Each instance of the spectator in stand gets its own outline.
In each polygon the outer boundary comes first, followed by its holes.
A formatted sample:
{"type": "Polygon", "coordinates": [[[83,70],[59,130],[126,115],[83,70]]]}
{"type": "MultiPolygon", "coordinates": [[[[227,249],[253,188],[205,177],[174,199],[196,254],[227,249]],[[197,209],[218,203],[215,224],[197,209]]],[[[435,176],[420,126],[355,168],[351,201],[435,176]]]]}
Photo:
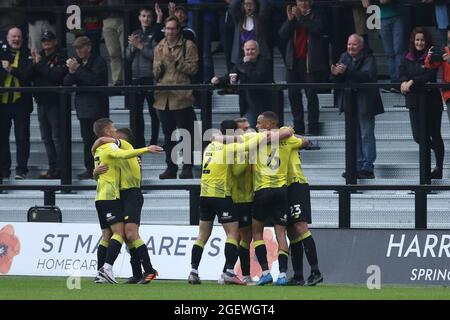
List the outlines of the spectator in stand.
{"type": "MultiPolygon", "coordinates": [[[[49,169],[40,175],[40,179],[59,179],[61,171],[60,169],[61,161],[61,134],[60,130],[61,112],[59,96],[48,92],[34,94],[38,109],[38,117],[42,140],[44,143],[48,160],[49,169]]],[[[41,39],[43,49],[40,53],[36,48],[32,53],[33,63],[33,76],[34,86],[38,87],[40,86],[47,87],[63,85],[64,78],[68,71],[66,65],[67,55],[65,51],[59,48],[56,36],[52,31],[47,31],[42,34],[41,39]]]]}
{"type": "Polygon", "coordinates": [[[46,31],[51,31],[54,33],[56,32],[55,21],[55,13],[51,12],[33,11],[32,12],[33,8],[36,8],[48,6],[62,6],[65,2],[62,0],[27,0],[26,3],[27,7],[31,9],[27,14],[28,26],[29,39],[28,40],[28,45],[32,53],[35,50],[42,51],[41,38],[42,34],[46,31]]]}
{"type": "MultiPolygon", "coordinates": [[[[321,82],[328,78],[329,72],[328,42],[326,30],[325,17],[320,10],[312,6],[312,0],[297,0],[295,5],[288,5],[286,9],[287,15],[287,19],[279,31],[279,37],[287,41],[285,64],[287,69],[286,74],[286,83],[321,82]]],[[[292,88],[287,90],[294,120],[294,128],[295,132],[301,135],[305,134],[304,112],[302,98],[302,89],[296,88],[292,88]]],[[[313,135],[319,135],[319,103],[317,91],[313,89],[305,89],[308,105],[308,134],[313,135]]]]}
{"type": "Polygon", "coordinates": [[[16,26],[21,29],[23,39],[25,39],[27,34],[28,29],[26,23],[26,17],[25,12],[12,9],[15,7],[20,7],[24,5],[24,0],[2,0],[0,3],[0,8],[12,8],[8,11],[0,11],[0,41],[5,41],[8,32],[11,28],[16,26]]]}
{"type": "MultiPolygon", "coordinates": [[[[102,34],[103,24],[100,12],[96,11],[84,11],[82,17],[82,29],[76,29],[72,31],[76,38],[83,36],[87,36],[91,42],[91,53],[96,56],[100,56],[100,45],[102,34]]],[[[68,0],[69,4],[75,4],[81,6],[96,6],[100,5],[103,0],[68,0]]]]}
{"type": "MultiPolygon", "coordinates": [[[[414,140],[419,144],[420,122],[420,116],[418,106],[417,86],[423,85],[428,82],[436,82],[437,73],[437,69],[429,69],[424,68],[425,61],[429,48],[433,45],[431,36],[428,31],[422,28],[415,28],[412,33],[410,38],[409,49],[401,63],[399,73],[401,83],[401,92],[405,95],[406,105],[409,111],[411,126],[414,140]]],[[[441,134],[441,125],[443,108],[442,104],[442,100],[439,89],[426,89],[426,102],[427,130],[430,140],[430,146],[434,151],[436,159],[436,166],[430,175],[430,179],[442,179],[444,155],[445,154],[444,143],[441,134]]]]}
{"type": "MultiPolygon", "coordinates": [[[[169,16],[175,16],[178,20],[180,24],[181,28],[181,34],[183,35],[184,39],[189,40],[196,43],[196,34],[194,30],[188,26],[188,13],[186,8],[182,5],[177,5],[173,2],[169,2],[168,6],[169,16]]],[[[161,41],[165,36],[163,28],[155,36],[157,42],[161,41]]]]}
{"type": "MultiPolygon", "coordinates": [[[[162,29],[162,24],[163,14],[158,4],[156,2],[155,9],[157,17],[156,23],[153,23],[153,12],[148,8],[142,8],[139,13],[139,21],[141,25],[140,29],[134,31],[128,40],[129,42],[126,52],[127,61],[132,62],[132,85],[154,85],[153,72],[154,47],[156,46],[154,39],[154,34],[162,29]]],[[[153,107],[154,99],[153,92],[136,92],[134,110],[136,118],[136,127],[133,123],[131,127],[135,141],[135,147],[138,148],[146,146],[144,132],[145,134],[143,111],[143,107],[145,100],[147,100],[151,121],[151,139],[150,145],[156,145],[158,140],[159,128],[159,120],[156,111],[153,107]]]]}
{"type": "MultiPolygon", "coordinates": [[[[33,109],[32,97],[30,93],[17,92],[6,92],[0,95],[0,164],[2,177],[8,179],[10,176],[11,158],[9,138],[12,122],[14,122],[14,130],[16,146],[16,158],[17,162],[15,179],[25,179],[28,172],[27,166],[30,152],[30,114],[33,109]]],[[[27,87],[31,85],[32,75],[32,59],[29,49],[23,43],[22,31],[16,27],[12,27],[7,34],[7,43],[0,48],[0,58],[1,62],[0,75],[0,85],[3,87],[27,87]]]]}
{"type": "Polygon", "coordinates": [[[243,58],[243,52],[242,50],[244,43],[250,40],[254,40],[258,43],[261,56],[266,59],[271,59],[271,53],[267,42],[270,24],[270,10],[267,0],[232,0],[229,7],[229,11],[235,23],[235,29],[231,63],[237,64],[243,58]]]}
{"type": "MultiPolygon", "coordinates": [[[[442,68],[442,83],[450,83],[450,30],[448,30],[447,33],[448,40],[447,44],[443,49],[438,47],[431,47],[428,51],[427,56],[425,60],[425,68],[442,68]]],[[[450,89],[442,89],[442,96],[443,100],[447,107],[447,113],[450,122],[450,89]]]]}
{"type": "MultiPolygon", "coordinates": [[[[172,158],[172,150],[175,146],[174,142],[171,138],[174,131],[178,128],[187,130],[190,135],[190,150],[183,150],[183,167],[182,172],[179,177],[181,179],[189,179],[193,177],[192,172],[194,137],[194,123],[196,119],[195,113],[192,106],[195,100],[192,90],[178,90],[176,91],[155,91],[155,101],[154,106],[158,111],[158,115],[161,122],[164,135],[164,150],[166,153],[166,159],[167,169],[158,177],[161,179],[175,179],[178,169],[177,163],[178,159],[172,158]]],[[[198,54],[196,45],[190,40],[186,40],[181,32],[181,25],[176,17],[170,16],[165,21],[165,38],[159,42],[154,51],[153,71],[155,82],[162,85],[167,84],[191,84],[191,76],[196,74],[198,70],[198,54]]]]}
{"type": "Polygon", "coordinates": [[[434,2],[435,20],[437,29],[438,29],[440,37],[439,41],[439,45],[443,47],[447,45],[447,31],[450,25],[449,21],[447,0],[423,0],[421,1],[429,3],[434,2]]]}
{"type": "Polygon", "coordinates": [[[113,83],[116,87],[124,84],[123,71],[123,55],[125,46],[124,43],[124,26],[123,13],[120,11],[115,11],[107,8],[111,6],[125,6],[125,0],[103,0],[101,4],[106,7],[103,22],[103,35],[105,43],[110,59],[111,74],[113,83]]]}
{"type": "MultiPolygon", "coordinates": [[[[254,40],[249,40],[244,45],[244,56],[242,60],[235,65],[228,74],[220,78],[216,76],[211,79],[211,84],[216,85],[235,84],[240,82],[240,84],[251,83],[272,83],[271,72],[271,65],[268,60],[263,57],[259,54],[259,48],[258,43],[254,40]]],[[[263,89],[244,89],[239,92],[240,112],[241,117],[245,114],[252,128],[256,128],[257,117],[264,111],[271,111],[271,91],[263,89]]]]}
{"type": "Polygon", "coordinates": [[[352,10],[355,32],[355,33],[363,37],[364,41],[365,47],[369,48],[368,33],[369,31],[367,27],[367,17],[366,10],[369,5],[370,1],[371,0],[361,0],[361,4],[356,4],[352,6],[352,10]]]}
{"type": "MultiPolygon", "coordinates": [[[[352,94],[353,104],[356,104],[355,108],[358,120],[357,125],[356,147],[357,151],[357,170],[359,179],[374,179],[374,163],[376,159],[375,122],[375,115],[383,113],[384,110],[379,90],[375,88],[371,89],[361,89],[352,94]]],[[[369,49],[364,48],[364,39],[356,33],[349,37],[347,44],[347,52],[343,53],[338,63],[331,66],[332,81],[339,83],[350,83],[373,82],[377,82],[377,66],[375,58],[369,49]]],[[[347,100],[343,90],[337,90],[338,105],[341,111],[345,111],[345,106],[349,103],[347,100]]],[[[346,177],[345,171],[342,177],[346,177]]]]}
{"type": "MultiPolygon", "coordinates": [[[[233,63],[231,61],[231,57],[233,44],[234,34],[234,23],[228,9],[224,11],[221,11],[219,24],[220,36],[220,40],[224,53],[227,71],[229,73],[232,67],[233,67],[233,63]]],[[[232,1],[230,0],[222,0],[228,4],[232,1]]]]}
{"type": "MultiPolygon", "coordinates": [[[[400,1],[394,0],[379,0],[381,19],[381,28],[380,33],[384,49],[388,56],[389,68],[389,73],[391,82],[399,82],[399,67],[406,49],[406,35],[403,15],[401,11],[401,6],[400,1]]],[[[400,93],[398,89],[392,87],[389,92],[400,93]]],[[[364,1],[364,6],[368,6],[372,4],[371,0],[364,1]]],[[[384,88],[382,91],[385,92],[384,88]]]]}
{"type": "MultiPolygon", "coordinates": [[[[91,152],[91,148],[96,139],[93,129],[93,124],[97,119],[109,117],[109,99],[107,94],[100,92],[77,92],[75,96],[75,107],[78,118],[80,122],[80,128],[84,146],[84,163],[86,171],[78,175],[78,179],[93,179],[94,160],[91,152]]],[[[76,39],[73,44],[78,58],[69,58],[66,63],[69,73],[64,77],[64,86],[108,86],[108,74],[107,65],[105,59],[92,53],[92,44],[90,39],[84,35],[76,39]]]]}

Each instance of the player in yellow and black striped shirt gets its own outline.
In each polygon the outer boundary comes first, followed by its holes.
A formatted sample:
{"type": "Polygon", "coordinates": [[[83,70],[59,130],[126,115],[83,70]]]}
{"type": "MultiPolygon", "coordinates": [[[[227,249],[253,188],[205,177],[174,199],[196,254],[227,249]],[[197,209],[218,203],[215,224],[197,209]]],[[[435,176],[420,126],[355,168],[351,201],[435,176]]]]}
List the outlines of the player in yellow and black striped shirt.
{"type": "MultiPolygon", "coordinates": [[[[120,200],[120,179],[121,175],[119,161],[116,159],[131,159],[148,152],[161,152],[162,148],[155,146],[151,146],[139,149],[121,150],[115,143],[107,143],[96,148],[94,158],[96,167],[102,164],[108,165],[108,171],[100,175],[97,181],[97,185],[96,206],[102,231],[102,240],[99,246],[98,258],[99,257],[98,265],[100,266],[99,275],[111,283],[117,283],[112,272],[112,266],[120,251],[123,241],[124,234],[123,217],[123,210],[120,200]],[[105,261],[102,267],[101,261],[105,261]],[[103,256],[106,250],[106,257],[103,256]]],[[[98,119],[94,124],[94,131],[97,137],[105,137],[114,138],[116,135],[116,130],[112,121],[106,118],[98,119]]]]}
{"type": "MultiPolygon", "coordinates": [[[[146,245],[142,240],[139,234],[139,228],[143,203],[144,201],[141,189],[141,168],[138,157],[118,161],[121,173],[120,177],[120,198],[124,213],[125,235],[127,244],[131,258],[130,262],[132,267],[133,275],[125,283],[132,284],[137,283],[142,284],[146,284],[153,280],[157,275],[157,271],[152,266],[146,245]],[[142,274],[141,263],[144,270],[144,274],[142,274]]],[[[133,150],[132,141],[133,143],[133,136],[131,130],[127,128],[122,128],[117,130],[116,136],[119,142],[121,150],[133,150]]],[[[102,144],[115,142],[117,140],[112,138],[103,137],[97,140],[92,149],[94,153],[96,148],[102,144]]],[[[94,171],[94,178],[108,171],[108,166],[104,165],[99,165],[94,171]]]]}
{"type": "MultiPolygon", "coordinates": [[[[294,272],[294,276],[290,281],[290,285],[303,285],[312,286],[324,280],[319,270],[318,261],[315,242],[307,225],[311,223],[311,213],[310,190],[308,182],[301,165],[301,158],[298,150],[293,150],[290,155],[287,177],[289,207],[287,233],[290,240],[290,246],[292,257],[292,261],[294,272]],[[305,284],[303,277],[303,251],[306,255],[311,268],[311,274],[305,284]]],[[[306,145],[309,143],[302,137],[306,145]]]]}
{"type": "MultiPolygon", "coordinates": [[[[287,139],[276,141],[272,140],[267,146],[261,146],[256,158],[256,162],[254,165],[254,186],[253,219],[252,224],[255,253],[261,266],[263,273],[256,285],[264,285],[272,282],[273,280],[268,267],[267,258],[267,253],[263,238],[264,224],[267,218],[272,218],[275,228],[275,233],[279,248],[279,253],[278,258],[280,273],[276,285],[287,285],[286,275],[288,258],[288,246],[286,236],[286,228],[288,207],[287,184],[287,179],[288,167],[290,155],[293,150],[297,150],[303,146],[304,140],[292,136],[287,139]]],[[[260,131],[273,130],[278,130],[278,117],[274,112],[267,111],[258,116],[257,123],[257,129],[260,131]]]]}
{"type": "MultiPolygon", "coordinates": [[[[211,142],[206,148],[204,152],[202,168],[200,202],[201,212],[198,237],[192,248],[191,263],[192,268],[188,278],[189,284],[199,284],[201,283],[198,273],[198,269],[205,244],[208,240],[211,233],[216,214],[219,221],[223,226],[227,236],[225,247],[226,271],[223,276],[225,283],[246,285],[234,273],[234,266],[238,257],[239,225],[231,197],[232,166],[236,152],[248,149],[253,142],[262,139],[257,137],[241,144],[234,143],[226,144],[216,141],[211,142]]],[[[223,135],[228,130],[236,131],[236,123],[232,120],[224,120],[221,124],[221,131],[223,135]]]]}

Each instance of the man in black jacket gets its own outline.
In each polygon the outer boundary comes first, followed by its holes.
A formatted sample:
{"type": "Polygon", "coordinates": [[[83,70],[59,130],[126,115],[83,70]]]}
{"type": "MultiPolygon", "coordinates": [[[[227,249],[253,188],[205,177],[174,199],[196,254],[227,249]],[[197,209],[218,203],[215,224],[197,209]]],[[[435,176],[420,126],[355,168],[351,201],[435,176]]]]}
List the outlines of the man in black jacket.
{"type": "MultiPolygon", "coordinates": [[[[4,179],[10,177],[11,158],[9,140],[12,122],[14,122],[14,129],[16,145],[16,157],[17,161],[16,174],[15,179],[25,179],[28,169],[27,165],[30,151],[30,114],[33,108],[32,99],[30,94],[18,92],[6,92],[0,95],[0,157],[1,173],[4,179]]],[[[28,49],[23,44],[23,39],[22,32],[18,27],[13,27],[8,31],[7,38],[7,43],[1,44],[0,55],[1,64],[0,71],[0,86],[5,87],[26,87],[30,85],[32,74],[32,58],[28,49]]]]}
{"type": "MultiPolygon", "coordinates": [[[[241,84],[250,83],[272,83],[271,72],[271,65],[268,60],[259,55],[259,44],[254,40],[249,40],[244,45],[244,58],[231,69],[230,73],[221,78],[216,76],[211,79],[211,83],[215,85],[235,84],[239,81],[241,84]]],[[[244,89],[239,92],[240,113],[242,117],[245,113],[252,128],[256,128],[256,119],[262,112],[271,110],[271,91],[263,89],[244,89]]]]}
{"type": "MultiPolygon", "coordinates": [[[[61,137],[60,127],[61,109],[59,103],[59,96],[48,92],[36,93],[34,96],[38,106],[38,117],[42,139],[44,143],[49,165],[49,170],[40,175],[40,179],[60,179],[60,173],[61,137]]],[[[47,31],[42,34],[41,39],[43,49],[40,53],[36,50],[32,52],[33,62],[33,72],[34,86],[62,86],[64,78],[68,71],[66,65],[67,56],[65,52],[59,49],[55,34],[51,31],[47,31]]]]}
{"type": "MultiPolygon", "coordinates": [[[[311,1],[303,1],[297,0],[297,6],[287,5],[287,19],[279,30],[279,37],[287,42],[286,49],[285,64],[287,69],[286,74],[286,83],[321,82],[328,78],[329,73],[328,52],[328,38],[325,18],[322,12],[311,6],[311,1]]],[[[294,129],[297,134],[305,134],[304,114],[301,88],[290,88],[288,92],[291,108],[294,120],[294,129]]],[[[307,99],[308,117],[308,133],[311,135],[319,135],[319,103],[317,91],[312,89],[305,89],[307,99]]]]}
{"type": "MultiPolygon", "coordinates": [[[[87,170],[77,176],[81,179],[88,179],[92,178],[94,163],[93,157],[91,153],[91,148],[96,139],[93,129],[93,125],[96,120],[105,117],[109,117],[109,99],[107,94],[100,92],[77,92],[75,98],[75,107],[80,124],[81,135],[84,143],[84,164],[87,170]]],[[[108,80],[107,65],[104,58],[91,54],[92,47],[90,39],[85,36],[81,36],[74,41],[73,45],[76,51],[78,58],[74,58],[68,59],[66,64],[70,72],[64,77],[64,85],[69,86],[75,85],[80,86],[108,86],[108,80]]]]}
{"type": "MultiPolygon", "coordinates": [[[[132,63],[132,85],[154,85],[153,69],[154,47],[157,44],[154,39],[155,33],[160,31],[163,27],[162,21],[163,17],[162,11],[156,3],[155,8],[157,19],[156,23],[153,23],[152,11],[147,8],[140,9],[139,20],[141,27],[133,32],[128,39],[129,43],[126,52],[126,59],[132,63]]],[[[149,113],[151,118],[151,136],[150,145],[157,145],[159,130],[159,120],[155,109],[153,108],[154,98],[152,91],[144,91],[135,93],[135,99],[130,112],[130,123],[135,141],[134,147],[138,148],[146,146],[145,141],[145,123],[143,115],[143,108],[145,100],[147,100],[149,113]],[[135,122],[131,121],[134,113],[135,122]]]]}
{"type": "MultiPolygon", "coordinates": [[[[384,112],[383,106],[379,90],[376,88],[370,88],[366,89],[360,89],[352,94],[353,103],[358,117],[356,142],[357,154],[357,170],[359,179],[374,179],[374,162],[376,158],[375,121],[375,116],[384,112]]],[[[371,52],[364,48],[364,39],[356,33],[348,37],[347,52],[342,54],[337,64],[331,66],[332,81],[339,83],[352,83],[377,82],[377,66],[375,58],[371,52]]],[[[343,90],[337,90],[338,105],[341,111],[344,111],[349,102],[347,101],[343,90]]],[[[344,172],[343,177],[346,177],[344,172]]]]}

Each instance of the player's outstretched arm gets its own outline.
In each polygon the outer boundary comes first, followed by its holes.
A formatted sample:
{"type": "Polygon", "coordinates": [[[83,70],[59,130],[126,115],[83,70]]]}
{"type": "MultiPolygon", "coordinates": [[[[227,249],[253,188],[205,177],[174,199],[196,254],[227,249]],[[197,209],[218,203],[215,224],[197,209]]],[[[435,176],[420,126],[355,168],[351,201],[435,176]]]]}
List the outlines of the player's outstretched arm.
{"type": "Polygon", "coordinates": [[[147,149],[149,153],[160,153],[164,152],[164,149],[161,147],[157,145],[149,145],[151,146],[147,146],[147,149]]]}

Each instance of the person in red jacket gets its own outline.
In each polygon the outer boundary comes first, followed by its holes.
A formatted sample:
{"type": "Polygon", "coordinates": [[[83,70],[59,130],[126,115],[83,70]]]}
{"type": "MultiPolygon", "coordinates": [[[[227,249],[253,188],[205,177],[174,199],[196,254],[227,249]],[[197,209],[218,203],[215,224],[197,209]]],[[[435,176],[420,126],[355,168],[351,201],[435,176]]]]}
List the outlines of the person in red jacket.
{"type": "MultiPolygon", "coordinates": [[[[442,67],[442,83],[450,83],[450,30],[447,33],[448,42],[447,46],[440,50],[436,47],[431,47],[428,51],[428,53],[425,59],[425,68],[438,68],[442,67]]],[[[442,97],[444,101],[447,106],[447,113],[450,122],[450,90],[445,88],[442,92],[442,97]]]]}

